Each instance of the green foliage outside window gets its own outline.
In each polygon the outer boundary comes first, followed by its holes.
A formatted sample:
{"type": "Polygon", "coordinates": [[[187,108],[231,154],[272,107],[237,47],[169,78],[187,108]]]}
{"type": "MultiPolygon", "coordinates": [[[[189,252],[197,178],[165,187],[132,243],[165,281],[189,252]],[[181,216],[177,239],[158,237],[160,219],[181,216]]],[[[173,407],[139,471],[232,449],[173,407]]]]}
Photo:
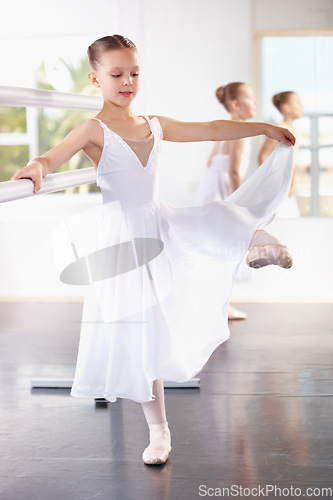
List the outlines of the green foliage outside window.
{"type": "MultiPolygon", "coordinates": [[[[24,145],[20,146],[0,146],[0,181],[8,180],[19,167],[24,165],[28,160],[29,151],[28,150],[28,146],[24,145]]],[[[0,107],[0,133],[26,133],[26,108],[0,107]]]]}
{"type": "MultiPolygon", "coordinates": [[[[56,145],[74,128],[81,123],[95,116],[97,111],[68,110],[40,108],[38,112],[39,144],[39,154],[42,154],[56,145]]],[[[29,160],[29,147],[20,145],[16,146],[0,146],[0,181],[9,180],[15,171],[26,164],[29,160]]],[[[71,78],[71,85],[67,92],[91,95],[98,95],[98,91],[92,86],[88,78],[89,68],[86,58],[83,58],[76,67],[60,58],[58,64],[65,67],[71,78]]],[[[26,108],[0,107],[0,133],[26,132],[26,108]]],[[[93,166],[83,152],[80,152],[56,171],[72,170],[93,166]]],[[[37,70],[36,79],[36,85],[38,89],[57,90],[46,79],[45,66],[43,62],[37,70]]],[[[77,191],[83,192],[96,190],[96,185],[91,185],[69,190],[70,192],[77,191]]]]}

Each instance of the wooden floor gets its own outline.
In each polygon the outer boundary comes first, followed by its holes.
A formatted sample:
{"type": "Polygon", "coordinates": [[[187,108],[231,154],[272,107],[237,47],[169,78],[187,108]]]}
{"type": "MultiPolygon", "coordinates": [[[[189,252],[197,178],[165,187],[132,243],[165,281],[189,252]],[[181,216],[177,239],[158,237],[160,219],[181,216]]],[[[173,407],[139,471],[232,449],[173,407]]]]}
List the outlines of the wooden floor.
{"type": "Polygon", "coordinates": [[[200,389],[166,389],[167,414],[173,438],[173,448],[168,462],[162,467],[146,467],[141,461],[141,453],[147,443],[147,433],[140,405],[126,400],[100,407],[95,406],[94,401],[72,399],[68,390],[30,390],[30,379],[38,377],[73,377],[82,305],[78,303],[0,303],[0,389],[1,393],[0,434],[0,500],[190,500],[205,497],[246,498],[333,498],[333,348],[333,307],[327,304],[236,304],[249,314],[246,321],[231,324],[231,339],[216,350],[200,375],[200,389]]]}

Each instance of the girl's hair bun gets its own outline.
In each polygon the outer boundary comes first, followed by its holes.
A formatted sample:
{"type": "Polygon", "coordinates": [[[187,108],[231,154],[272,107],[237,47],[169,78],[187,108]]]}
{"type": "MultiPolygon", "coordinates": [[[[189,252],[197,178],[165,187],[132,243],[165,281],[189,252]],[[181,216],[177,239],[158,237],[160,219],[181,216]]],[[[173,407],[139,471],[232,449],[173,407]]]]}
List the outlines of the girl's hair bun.
{"type": "Polygon", "coordinates": [[[136,50],[136,46],[132,41],[125,37],[121,35],[116,34],[114,35],[106,36],[101,38],[97,40],[89,46],[87,51],[89,60],[90,67],[93,69],[97,69],[97,67],[100,62],[102,54],[107,51],[112,50],[123,49],[127,49],[136,50]]]}

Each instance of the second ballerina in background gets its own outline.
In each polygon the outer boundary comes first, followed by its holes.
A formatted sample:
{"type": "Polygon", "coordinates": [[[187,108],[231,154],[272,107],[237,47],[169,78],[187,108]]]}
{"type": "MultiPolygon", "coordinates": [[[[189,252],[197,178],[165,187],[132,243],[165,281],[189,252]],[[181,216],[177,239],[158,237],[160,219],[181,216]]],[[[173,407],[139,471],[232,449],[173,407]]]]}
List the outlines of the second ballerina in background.
{"type": "MultiPolygon", "coordinates": [[[[279,126],[288,128],[294,135],[297,138],[297,142],[295,146],[295,154],[294,156],[296,160],[294,168],[292,181],[288,196],[284,203],[280,206],[276,216],[284,218],[299,217],[300,213],[295,194],[295,178],[297,174],[297,168],[298,138],[298,132],[293,122],[303,116],[303,108],[300,97],[295,91],[285,91],[276,94],[273,96],[272,101],[274,105],[283,116],[283,120],[279,124],[279,126]]],[[[277,142],[267,137],[259,153],[258,160],[259,164],[261,165],[276,146],[277,142]]]]}

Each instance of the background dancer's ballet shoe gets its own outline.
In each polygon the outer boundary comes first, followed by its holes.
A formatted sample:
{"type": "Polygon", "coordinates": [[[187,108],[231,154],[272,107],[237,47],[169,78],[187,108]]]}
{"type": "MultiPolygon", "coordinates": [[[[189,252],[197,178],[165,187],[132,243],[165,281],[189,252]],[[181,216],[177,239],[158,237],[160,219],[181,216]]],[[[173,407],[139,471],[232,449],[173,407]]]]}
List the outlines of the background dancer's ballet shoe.
{"type": "Polygon", "coordinates": [[[232,306],[229,306],[228,315],[228,320],[244,320],[247,318],[247,314],[245,312],[241,311],[236,308],[232,306]]]}
{"type": "Polygon", "coordinates": [[[169,456],[171,449],[171,440],[170,433],[167,422],[161,424],[155,424],[149,425],[150,437],[150,442],[149,446],[145,449],[142,455],[142,458],[145,464],[150,465],[159,465],[164,464],[167,460],[169,456]]]}
{"type": "Polygon", "coordinates": [[[293,262],[292,257],[287,247],[277,244],[270,244],[266,245],[261,245],[255,246],[249,249],[247,256],[246,261],[249,266],[253,268],[260,268],[269,265],[277,265],[283,268],[288,269],[292,266],[293,262]]]}

